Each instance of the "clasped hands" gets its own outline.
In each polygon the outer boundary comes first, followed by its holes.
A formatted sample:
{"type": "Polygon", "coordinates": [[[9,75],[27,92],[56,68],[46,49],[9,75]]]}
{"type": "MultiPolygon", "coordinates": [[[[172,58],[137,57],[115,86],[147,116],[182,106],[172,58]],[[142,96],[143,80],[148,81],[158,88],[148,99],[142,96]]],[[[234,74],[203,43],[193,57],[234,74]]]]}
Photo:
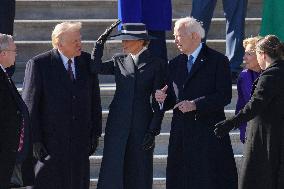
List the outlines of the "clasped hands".
{"type": "MultiPolygon", "coordinates": [[[[178,108],[180,111],[184,113],[196,110],[196,105],[194,101],[184,100],[182,101],[181,101],[175,105],[173,109],[178,108]]],[[[159,90],[156,90],[155,94],[155,98],[158,103],[164,103],[165,100],[167,96],[166,92],[168,88],[167,84],[166,86],[159,90]]]]}

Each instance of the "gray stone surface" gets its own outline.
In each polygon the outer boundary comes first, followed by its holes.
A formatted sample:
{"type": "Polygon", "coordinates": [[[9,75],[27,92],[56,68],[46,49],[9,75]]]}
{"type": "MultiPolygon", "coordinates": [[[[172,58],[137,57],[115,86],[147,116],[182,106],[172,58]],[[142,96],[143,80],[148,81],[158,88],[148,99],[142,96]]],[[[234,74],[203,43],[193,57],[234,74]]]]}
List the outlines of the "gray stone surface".
{"type": "MultiPolygon", "coordinates": [[[[51,33],[56,24],[65,21],[71,21],[69,20],[16,20],[14,26],[14,35],[15,39],[20,41],[25,40],[40,41],[45,40],[49,41],[51,37],[51,33]]],[[[104,30],[116,20],[114,19],[82,19],[78,20],[72,20],[74,21],[78,21],[82,22],[82,40],[93,40],[97,39],[104,30]]],[[[225,31],[226,25],[225,18],[213,18],[208,35],[208,39],[223,39],[225,35],[225,31]]],[[[260,29],[261,19],[259,18],[246,18],[246,37],[254,36],[259,34],[260,29]]],[[[167,35],[167,39],[173,39],[173,32],[168,30],[167,35]]],[[[118,32],[115,29],[112,34],[114,35],[118,32]]],[[[176,20],[177,19],[173,19],[173,25],[176,20]]]]}

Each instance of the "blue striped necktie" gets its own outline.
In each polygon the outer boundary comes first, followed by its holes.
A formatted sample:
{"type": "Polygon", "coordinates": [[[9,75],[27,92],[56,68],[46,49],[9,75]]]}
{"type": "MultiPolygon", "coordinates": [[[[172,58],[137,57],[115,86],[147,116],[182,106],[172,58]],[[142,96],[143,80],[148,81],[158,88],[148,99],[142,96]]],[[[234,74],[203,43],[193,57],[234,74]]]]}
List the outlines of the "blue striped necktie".
{"type": "Polygon", "coordinates": [[[188,74],[189,74],[192,68],[193,64],[193,58],[194,58],[191,54],[188,58],[187,65],[188,74]]]}

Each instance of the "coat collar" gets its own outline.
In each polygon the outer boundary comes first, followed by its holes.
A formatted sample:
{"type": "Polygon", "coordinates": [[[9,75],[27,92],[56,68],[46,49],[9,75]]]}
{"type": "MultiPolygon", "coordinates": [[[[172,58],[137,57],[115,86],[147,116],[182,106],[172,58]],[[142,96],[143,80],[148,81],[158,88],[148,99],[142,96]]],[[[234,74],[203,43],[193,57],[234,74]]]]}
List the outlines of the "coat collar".
{"type": "MultiPolygon", "coordinates": [[[[70,89],[72,88],[74,84],[71,81],[65,68],[63,64],[63,62],[57,49],[53,49],[51,52],[51,63],[53,72],[56,77],[58,77],[58,81],[63,83],[61,85],[67,88],[70,89]]],[[[74,82],[79,82],[81,79],[82,78],[81,73],[81,63],[80,65],[81,60],[80,55],[79,57],[75,57],[74,59],[76,74],[76,81],[74,82]]]]}
{"type": "Polygon", "coordinates": [[[150,53],[149,50],[146,50],[144,51],[140,54],[138,58],[137,65],[138,70],[150,63],[152,62],[152,58],[150,53]]]}

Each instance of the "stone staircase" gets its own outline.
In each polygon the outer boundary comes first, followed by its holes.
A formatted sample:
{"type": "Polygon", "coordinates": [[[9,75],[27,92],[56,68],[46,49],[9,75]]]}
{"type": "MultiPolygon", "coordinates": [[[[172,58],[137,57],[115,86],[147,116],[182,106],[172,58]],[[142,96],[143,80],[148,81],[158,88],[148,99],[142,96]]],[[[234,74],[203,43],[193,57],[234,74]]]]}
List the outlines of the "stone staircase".
{"type": "MultiPolygon", "coordinates": [[[[108,26],[117,18],[117,0],[16,0],[16,12],[15,29],[14,34],[18,51],[17,62],[17,69],[13,79],[16,82],[20,92],[24,75],[25,63],[35,55],[45,51],[51,49],[51,41],[50,36],[54,26],[58,23],[64,21],[81,21],[83,24],[82,32],[83,46],[84,51],[91,52],[95,40],[104,30],[108,26]]],[[[172,112],[168,111],[165,115],[162,126],[162,130],[160,135],[156,137],[156,147],[154,153],[154,168],[153,189],[165,189],[166,175],[167,148],[169,136],[172,112]]],[[[225,20],[223,14],[222,1],[218,0],[208,37],[207,44],[211,47],[225,53],[225,20]]],[[[254,36],[258,34],[260,28],[262,3],[261,0],[249,0],[246,22],[246,37],[254,36]]],[[[103,128],[105,124],[108,114],[108,107],[113,97],[115,90],[114,80],[112,76],[100,76],[100,83],[103,113],[103,128]]],[[[96,188],[96,185],[101,161],[104,142],[102,137],[101,137],[99,146],[95,156],[90,157],[91,167],[90,189],[96,188]]],[[[191,0],[172,0],[173,10],[173,22],[178,18],[189,15],[191,8],[191,0]]],[[[238,169],[241,167],[243,147],[239,140],[239,134],[237,130],[230,133],[232,144],[238,169]]],[[[113,54],[121,51],[120,45],[120,41],[108,41],[105,48],[104,59],[110,58],[113,54]]],[[[226,117],[233,116],[237,97],[236,86],[232,86],[233,96],[231,103],[225,107],[226,117]]],[[[167,32],[167,43],[169,59],[178,54],[174,44],[172,32],[167,32]]]]}

